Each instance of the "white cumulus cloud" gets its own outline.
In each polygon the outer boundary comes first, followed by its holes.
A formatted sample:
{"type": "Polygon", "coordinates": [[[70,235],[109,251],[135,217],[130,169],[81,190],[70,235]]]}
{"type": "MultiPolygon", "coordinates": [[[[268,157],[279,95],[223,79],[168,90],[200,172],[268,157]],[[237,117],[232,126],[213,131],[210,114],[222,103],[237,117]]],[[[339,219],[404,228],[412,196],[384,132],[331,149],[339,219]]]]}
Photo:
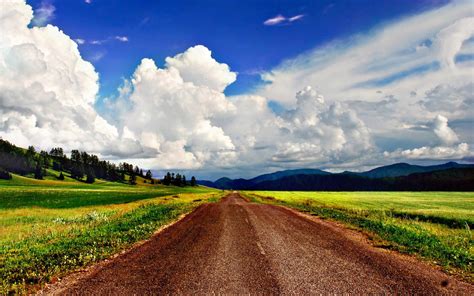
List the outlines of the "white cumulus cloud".
{"type": "Polygon", "coordinates": [[[10,0],[1,2],[0,18],[0,137],[22,146],[34,145],[39,148],[48,149],[54,146],[62,146],[66,149],[81,149],[104,155],[140,154],[143,149],[137,141],[120,141],[117,129],[98,115],[93,106],[98,92],[98,75],[91,63],[82,59],[76,43],[55,26],[35,27],[27,28],[33,17],[32,8],[20,0],[10,0]]]}
{"type": "MultiPolygon", "coordinates": [[[[200,44],[166,59],[161,69],[153,59],[143,58],[131,77],[125,80],[116,97],[106,98],[103,117],[94,108],[99,91],[98,74],[92,64],[83,59],[78,49],[78,44],[102,44],[106,42],[127,42],[129,37],[118,35],[95,41],[73,40],[56,26],[28,27],[33,17],[33,9],[20,0],[9,0],[0,2],[0,137],[22,146],[34,145],[45,150],[57,145],[69,149],[80,149],[156,169],[246,170],[248,174],[257,174],[263,170],[304,166],[333,168],[354,167],[380,164],[388,159],[464,159],[472,156],[472,132],[467,128],[472,120],[473,105],[472,84],[472,63],[456,61],[459,53],[470,54],[473,31],[465,26],[473,23],[465,2],[458,2],[392,23],[365,36],[334,42],[288,61],[262,76],[267,82],[257,93],[229,97],[224,94],[225,89],[238,78],[227,64],[215,60],[210,49],[200,44]],[[268,97],[280,103],[283,108],[277,115],[270,109],[268,97]]],[[[300,20],[303,14],[287,18],[280,16],[267,20],[267,26],[300,20]]],[[[98,51],[91,59],[101,59],[106,51],[98,51]]]]}
{"type": "Polygon", "coordinates": [[[340,103],[325,104],[324,97],[310,87],[305,87],[303,90],[298,92],[296,96],[296,107],[282,115],[280,123],[280,127],[284,130],[288,131],[287,139],[278,145],[278,151],[272,159],[276,161],[286,161],[291,160],[301,162],[340,162],[360,156],[365,153],[369,152],[372,148],[371,136],[363,121],[358,118],[357,114],[340,103]]]}
{"type": "Polygon", "coordinates": [[[143,59],[141,63],[137,68],[131,80],[131,88],[124,99],[130,102],[122,105],[130,106],[131,110],[123,112],[122,123],[131,134],[145,145],[156,149],[159,153],[153,161],[155,166],[167,167],[192,168],[200,167],[208,163],[218,163],[223,164],[233,157],[235,148],[230,137],[225,134],[222,128],[213,124],[211,119],[218,114],[228,111],[235,107],[226,98],[220,90],[231,80],[235,79],[235,74],[229,71],[227,65],[218,64],[210,55],[208,50],[204,47],[204,55],[196,54],[196,47],[190,49],[182,54],[167,59],[167,66],[160,70],[152,59],[143,59]],[[211,76],[207,78],[196,74],[203,70],[203,66],[217,69],[221,75],[211,76]]]}
{"type": "Polygon", "coordinates": [[[411,149],[400,149],[390,152],[385,151],[384,156],[389,158],[402,159],[436,160],[450,159],[453,160],[461,160],[470,157],[474,154],[467,143],[459,143],[458,135],[448,126],[448,119],[441,115],[437,115],[431,124],[434,134],[439,138],[439,145],[431,147],[427,146],[411,149]]]}
{"type": "Polygon", "coordinates": [[[459,141],[458,137],[454,131],[448,126],[448,119],[441,115],[437,115],[433,123],[434,129],[433,128],[434,133],[438,136],[441,142],[446,145],[451,145],[456,143],[459,141]]]}
{"type": "Polygon", "coordinates": [[[423,160],[461,160],[467,157],[472,157],[473,155],[469,148],[469,145],[465,143],[458,144],[460,145],[449,147],[443,146],[429,147],[425,146],[418,148],[403,150],[399,149],[393,152],[384,152],[384,156],[386,157],[398,159],[423,160]]]}
{"type": "Polygon", "coordinates": [[[211,51],[202,45],[198,45],[188,49],[184,53],[171,57],[166,58],[166,66],[170,68],[174,68],[178,70],[182,79],[186,82],[191,82],[197,86],[206,86],[212,89],[220,92],[224,90],[227,86],[235,81],[237,76],[234,72],[230,71],[229,66],[223,63],[218,63],[211,55],[211,51]]]}
{"type": "MultiPolygon", "coordinates": [[[[283,62],[278,66],[262,74],[262,79],[266,82],[254,93],[273,100],[288,109],[294,108],[297,104],[297,98],[292,95],[307,85],[315,86],[327,99],[328,104],[335,102],[346,102],[366,125],[378,145],[384,149],[398,147],[402,149],[415,147],[430,146],[440,138],[429,129],[415,131],[404,128],[422,122],[428,122],[438,115],[448,118],[456,129],[458,142],[464,142],[472,146],[474,142],[472,134],[472,121],[474,102],[472,83],[474,64],[470,59],[458,59],[461,54],[467,57],[474,56],[472,1],[453,1],[453,2],[441,7],[386,23],[367,32],[343,39],[335,40],[283,62]]],[[[454,141],[455,137],[450,137],[448,141],[454,141]]]]}

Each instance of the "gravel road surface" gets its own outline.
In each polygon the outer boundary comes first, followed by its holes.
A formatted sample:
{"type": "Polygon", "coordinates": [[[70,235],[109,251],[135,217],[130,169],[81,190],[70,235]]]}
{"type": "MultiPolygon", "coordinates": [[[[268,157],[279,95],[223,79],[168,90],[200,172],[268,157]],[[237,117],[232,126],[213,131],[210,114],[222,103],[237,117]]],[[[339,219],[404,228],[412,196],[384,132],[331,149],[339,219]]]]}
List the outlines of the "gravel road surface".
{"type": "Polygon", "coordinates": [[[371,246],[363,235],[330,222],[307,216],[283,207],[249,203],[237,193],[231,193],[218,203],[202,205],[183,219],[153,237],[149,241],[78,277],[67,278],[57,285],[52,286],[44,292],[48,294],[112,295],[179,294],[337,294],[411,294],[426,295],[441,294],[474,295],[474,286],[461,282],[428,265],[413,258],[371,246]]]}

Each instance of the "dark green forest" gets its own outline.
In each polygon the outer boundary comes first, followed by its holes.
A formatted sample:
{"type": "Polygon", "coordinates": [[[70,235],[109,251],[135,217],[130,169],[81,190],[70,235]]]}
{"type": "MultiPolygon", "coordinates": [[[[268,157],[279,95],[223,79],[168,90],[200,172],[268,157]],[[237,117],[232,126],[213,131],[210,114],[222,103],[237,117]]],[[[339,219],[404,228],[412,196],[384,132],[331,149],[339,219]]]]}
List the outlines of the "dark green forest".
{"type": "Polygon", "coordinates": [[[61,147],[52,148],[49,152],[45,151],[36,151],[34,147],[30,146],[26,149],[18,147],[7,141],[0,139],[0,179],[12,179],[11,173],[17,174],[23,176],[31,176],[39,180],[43,179],[46,174],[46,169],[51,169],[60,172],[57,180],[64,180],[65,174],[74,179],[90,183],[94,183],[96,178],[114,182],[121,182],[136,185],[138,175],[150,184],[161,183],[165,185],[184,186],[190,185],[196,187],[196,180],[194,175],[189,182],[184,175],[172,173],[167,173],[162,180],[155,180],[150,170],[145,171],[141,168],[130,163],[122,162],[117,165],[108,161],[99,159],[98,155],[90,154],[84,151],[72,150],[69,158],[61,147]]]}

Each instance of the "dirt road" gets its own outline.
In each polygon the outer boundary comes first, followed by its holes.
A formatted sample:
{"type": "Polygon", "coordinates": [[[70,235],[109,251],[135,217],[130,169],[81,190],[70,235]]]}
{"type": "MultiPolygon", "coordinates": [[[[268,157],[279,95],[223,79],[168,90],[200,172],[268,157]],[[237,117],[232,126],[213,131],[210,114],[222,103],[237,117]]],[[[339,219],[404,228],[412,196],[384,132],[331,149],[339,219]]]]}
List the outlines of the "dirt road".
{"type": "Polygon", "coordinates": [[[473,286],[460,282],[421,262],[370,246],[361,235],[328,222],[309,218],[285,208],[246,202],[238,193],[227,195],[220,203],[203,205],[179,222],[168,228],[144,244],[120,256],[76,281],[67,281],[61,286],[48,292],[54,294],[92,294],[96,295],[113,294],[293,294],[345,293],[356,294],[380,293],[415,294],[474,294],[473,286]]]}

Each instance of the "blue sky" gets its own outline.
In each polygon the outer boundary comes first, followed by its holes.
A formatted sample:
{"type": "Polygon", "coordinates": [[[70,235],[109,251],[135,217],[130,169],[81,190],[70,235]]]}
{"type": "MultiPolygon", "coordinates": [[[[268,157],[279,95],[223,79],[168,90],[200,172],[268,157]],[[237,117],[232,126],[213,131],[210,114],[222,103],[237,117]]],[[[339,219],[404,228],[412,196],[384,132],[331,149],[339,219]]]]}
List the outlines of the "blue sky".
{"type": "Polygon", "coordinates": [[[65,0],[0,0],[0,137],[23,147],[31,145],[46,150],[59,146],[68,151],[75,149],[84,150],[114,162],[127,161],[156,171],[179,170],[200,178],[213,179],[223,176],[248,177],[277,170],[308,167],[334,171],[363,170],[397,162],[432,164],[450,161],[474,162],[474,90],[474,6],[472,0],[432,1],[152,1],[65,0]]]}
{"type": "Polygon", "coordinates": [[[36,8],[49,3],[55,6],[54,16],[49,22],[63,29],[70,37],[86,40],[85,44],[79,46],[84,57],[92,62],[100,74],[101,92],[102,97],[111,95],[122,82],[122,77],[130,76],[141,59],[146,56],[162,62],[167,57],[184,51],[188,48],[200,43],[211,49],[216,60],[229,64],[232,70],[239,73],[239,79],[225,90],[230,95],[244,93],[261,82],[258,72],[271,69],[283,61],[334,39],[342,38],[371,29],[378,24],[391,21],[405,15],[415,14],[444,4],[448,1],[434,1],[430,0],[416,1],[407,0],[385,1],[360,0],[354,1],[262,1],[235,0],[227,1],[208,0],[200,1],[135,1],[93,0],[88,3],[80,0],[52,1],[38,0],[27,2],[36,8]],[[273,26],[264,26],[264,21],[278,15],[288,16],[305,15],[301,19],[290,24],[284,23],[273,26]],[[120,42],[112,38],[116,36],[126,36],[129,42],[120,42]],[[94,40],[109,40],[97,45],[88,43],[94,40]]]}

